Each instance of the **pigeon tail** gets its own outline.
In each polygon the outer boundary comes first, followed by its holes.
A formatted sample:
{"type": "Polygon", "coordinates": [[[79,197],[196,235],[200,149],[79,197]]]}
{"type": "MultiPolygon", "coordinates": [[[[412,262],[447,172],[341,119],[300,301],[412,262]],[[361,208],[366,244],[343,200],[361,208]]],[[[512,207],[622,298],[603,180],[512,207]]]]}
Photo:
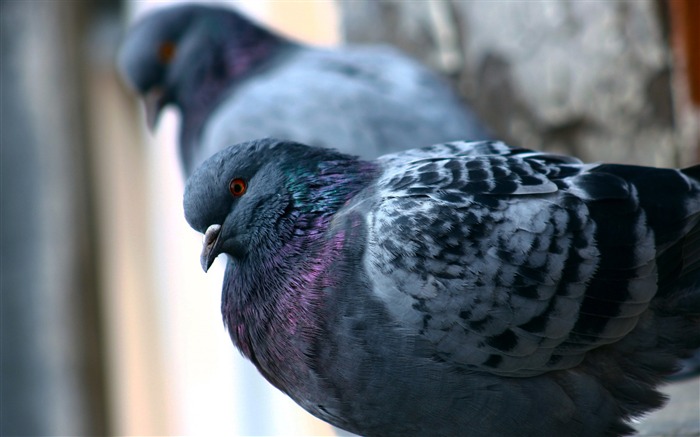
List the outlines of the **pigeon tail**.
{"type": "MultiPolygon", "coordinates": [[[[635,431],[624,422],[663,405],[667,398],[655,389],[683,366],[679,359],[697,355],[700,348],[700,165],[679,171],[673,170],[657,171],[652,178],[645,168],[630,166],[601,166],[600,170],[623,175],[638,193],[639,205],[645,213],[648,225],[654,231],[657,248],[658,291],[636,326],[628,335],[618,342],[589,352],[582,366],[583,370],[597,376],[600,383],[616,401],[619,420],[611,424],[607,432],[611,435],[628,435],[635,431]],[[681,199],[668,193],[685,192],[681,199]]],[[[682,375],[676,374],[674,378],[687,377],[698,372],[697,361],[690,361],[682,375]]]]}

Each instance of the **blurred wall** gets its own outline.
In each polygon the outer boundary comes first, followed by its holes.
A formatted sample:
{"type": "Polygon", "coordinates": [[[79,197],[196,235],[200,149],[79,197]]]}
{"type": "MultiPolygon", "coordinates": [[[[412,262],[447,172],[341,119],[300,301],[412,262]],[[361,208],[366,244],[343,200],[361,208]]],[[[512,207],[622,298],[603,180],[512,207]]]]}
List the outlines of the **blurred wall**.
{"type": "Polygon", "coordinates": [[[670,42],[667,2],[652,0],[577,1],[448,1],[396,2],[385,0],[370,2],[340,0],[344,35],[349,42],[373,42],[388,41],[453,76],[466,100],[473,105],[498,136],[515,145],[574,154],[588,161],[606,161],[670,166],[685,165],[695,162],[698,139],[697,117],[687,116],[688,108],[682,105],[676,91],[677,79],[670,42]]]}
{"type": "Polygon", "coordinates": [[[97,288],[96,238],[92,210],[93,182],[90,177],[83,81],[84,53],[81,49],[87,17],[92,10],[86,2],[3,1],[0,5],[1,58],[0,69],[1,108],[0,113],[0,189],[2,201],[0,225],[0,286],[2,327],[0,429],[1,435],[101,435],[108,431],[102,350],[99,296],[97,288]]]}

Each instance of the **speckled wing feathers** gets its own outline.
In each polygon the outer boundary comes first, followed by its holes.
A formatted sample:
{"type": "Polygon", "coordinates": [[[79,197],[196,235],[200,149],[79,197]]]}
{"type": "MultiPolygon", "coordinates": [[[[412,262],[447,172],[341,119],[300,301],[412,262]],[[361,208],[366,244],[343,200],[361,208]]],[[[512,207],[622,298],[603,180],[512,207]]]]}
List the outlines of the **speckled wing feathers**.
{"type": "MultiPolygon", "coordinates": [[[[480,143],[452,143],[382,158],[387,169],[377,183],[380,205],[368,218],[371,239],[365,265],[377,296],[384,300],[394,317],[434,347],[434,357],[461,366],[509,376],[526,376],[574,366],[583,360],[586,351],[619,340],[633,328],[656,291],[657,271],[657,247],[666,243],[655,238],[652,225],[666,229],[674,218],[656,224],[646,214],[659,214],[646,208],[635,185],[626,180],[629,175],[615,175],[614,168],[586,165],[575,159],[511,148],[500,143],[484,142],[480,143]]],[[[670,179],[683,179],[679,172],[668,169],[670,179]]],[[[663,238],[673,241],[683,232],[678,230],[663,238]]]]}

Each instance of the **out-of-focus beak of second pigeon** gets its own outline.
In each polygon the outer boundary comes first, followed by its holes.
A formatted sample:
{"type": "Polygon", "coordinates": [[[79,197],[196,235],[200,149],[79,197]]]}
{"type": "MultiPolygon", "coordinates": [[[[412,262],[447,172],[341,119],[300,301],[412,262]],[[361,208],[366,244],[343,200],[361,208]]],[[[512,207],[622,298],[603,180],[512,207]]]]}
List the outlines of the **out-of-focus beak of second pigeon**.
{"type": "Polygon", "coordinates": [[[214,260],[218,255],[216,248],[221,228],[221,225],[215,224],[208,227],[204,235],[202,252],[200,258],[201,265],[204,271],[207,272],[214,260]]]}
{"type": "Polygon", "coordinates": [[[165,104],[165,92],[160,88],[153,88],[144,94],[143,99],[146,115],[146,121],[150,131],[154,131],[158,121],[161,112],[165,104]]]}

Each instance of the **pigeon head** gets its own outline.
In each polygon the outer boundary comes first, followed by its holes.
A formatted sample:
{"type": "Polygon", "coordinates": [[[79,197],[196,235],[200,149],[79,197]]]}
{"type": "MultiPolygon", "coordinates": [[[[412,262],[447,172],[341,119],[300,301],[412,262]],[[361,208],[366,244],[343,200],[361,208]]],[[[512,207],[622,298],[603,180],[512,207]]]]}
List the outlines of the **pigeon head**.
{"type": "Polygon", "coordinates": [[[144,17],[131,28],[122,44],[118,57],[118,62],[122,75],[131,87],[142,96],[146,109],[147,120],[150,128],[155,126],[161,110],[168,104],[175,104],[183,111],[210,106],[232,82],[248,73],[251,69],[267,58],[283,39],[260,27],[230,9],[208,5],[187,4],[161,9],[144,17]]]}
{"type": "Polygon", "coordinates": [[[217,256],[224,253],[235,259],[245,258],[252,253],[273,253],[294,238],[302,238],[306,231],[318,236],[320,229],[345,202],[373,179],[374,165],[330,149],[311,147],[296,143],[271,139],[264,139],[231,146],[212,156],[199,167],[187,181],[184,198],[185,218],[192,227],[205,235],[200,263],[206,272],[217,256]]]}

